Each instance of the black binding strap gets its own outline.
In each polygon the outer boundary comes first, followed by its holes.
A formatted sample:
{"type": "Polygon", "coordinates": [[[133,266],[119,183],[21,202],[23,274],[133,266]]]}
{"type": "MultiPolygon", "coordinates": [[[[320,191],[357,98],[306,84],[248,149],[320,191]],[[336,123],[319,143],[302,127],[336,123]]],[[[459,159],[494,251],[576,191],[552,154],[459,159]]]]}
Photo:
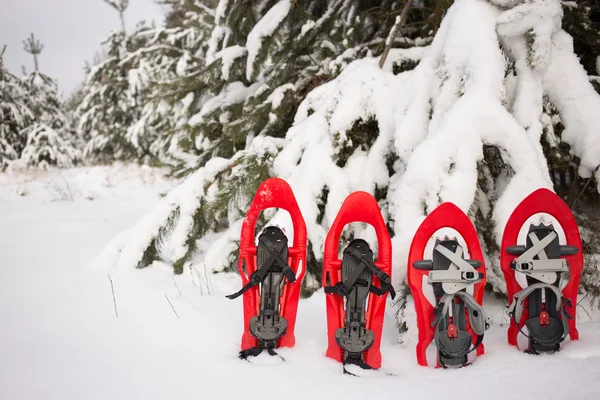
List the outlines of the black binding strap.
{"type": "Polygon", "coordinates": [[[337,294],[343,297],[347,296],[350,292],[353,286],[357,285],[365,286],[369,286],[368,282],[363,279],[358,278],[366,266],[381,282],[381,289],[371,285],[370,286],[369,290],[376,295],[381,296],[389,292],[392,299],[394,299],[396,295],[395,291],[391,283],[391,278],[366,257],[358,250],[349,246],[343,252],[353,256],[359,260],[362,267],[356,268],[350,277],[345,281],[341,281],[332,286],[326,286],[324,289],[325,293],[330,294],[337,294]]]}
{"type": "Polygon", "coordinates": [[[250,281],[237,292],[226,297],[230,299],[235,299],[244,293],[252,287],[257,285],[264,281],[271,268],[277,264],[281,269],[286,278],[291,282],[295,282],[296,280],[295,274],[286,261],[281,258],[280,253],[283,248],[287,243],[287,240],[280,242],[279,247],[271,242],[266,236],[262,235],[259,238],[259,242],[262,242],[270,253],[267,259],[257,270],[250,275],[250,281]]]}
{"type": "Polygon", "coordinates": [[[350,372],[346,369],[346,365],[355,365],[359,367],[364,370],[373,370],[373,368],[365,362],[362,358],[362,356],[357,356],[359,357],[347,357],[344,359],[343,366],[343,373],[346,374],[353,376],[357,376],[357,375],[350,372]]]}
{"type": "Polygon", "coordinates": [[[263,341],[259,339],[259,346],[251,348],[246,350],[240,351],[238,358],[247,361],[249,357],[255,357],[259,355],[266,350],[270,356],[275,356],[279,357],[282,361],[286,360],[280,355],[273,350],[272,343],[268,343],[267,341],[263,341]]]}

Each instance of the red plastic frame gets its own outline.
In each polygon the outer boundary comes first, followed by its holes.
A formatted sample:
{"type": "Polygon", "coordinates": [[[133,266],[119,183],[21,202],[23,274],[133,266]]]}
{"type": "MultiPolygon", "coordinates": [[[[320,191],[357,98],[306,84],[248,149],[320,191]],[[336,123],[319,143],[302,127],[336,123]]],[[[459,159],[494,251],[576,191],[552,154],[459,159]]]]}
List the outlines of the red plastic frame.
{"type": "MultiPolygon", "coordinates": [[[[370,224],[375,228],[378,242],[378,255],[375,265],[391,277],[392,273],[391,240],[377,202],[373,196],[366,192],[358,191],[351,194],[346,198],[329,231],[325,242],[323,264],[323,285],[328,283],[333,286],[341,280],[341,262],[338,258],[340,238],[345,225],[354,222],[362,222],[370,224]]],[[[365,362],[375,370],[381,367],[381,356],[380,347],[387,293],[380,297],[369,293],[366,315],[366,328],[374,332],[375,338],[373,345],[364,355],[365,362]]],[[[326,356],[341,362],[343,361],[343,349],[339,347],[335,339],[335,331],[344,326],[345,312],[343,298],[336,294],[326,294],[328,345],[326,356]]],[[[380,288],[380,280],[373,275],[373,284],[380,288]]]]}
{"type": "MultiPolygon", "coordinates": [[[[445,228],[453,228],[463,237],[467,245],[470,258],[481,261],[482,267],[477,270],[484,273],[484,279],[474,285],[474,297],[478,303],[482,304],[484,291],[487,275],[479,239],[475,228],[466,214],[453,203],[445,202],[436,208],[420,225],[412,241],[409,254],[407,270],[408,284],[412,293],[417,316],[418,336],[418,342],[416,348],[417,361],[422,366],[428,366],[426,354],[427,349],[434,337],[434,327],[430,326],[434,317],[433,313],[434,309],[422,292],[423,277],[428,275],[428,271],[420,270],[413,267],[413,262],[424,259],[424,251],[429,240],[438,229],[445,228]]],[[[477,334],[473,333],[467,314],[467,331],[473,336],[473,343],[477,338],[477,334]]],[[[484,346],[482,343],[476,350],[478,356],[484,354],[484,346]]]]}
{"type": "MultiPolygon", "coordinates": [[[[241,232],[238,269],[242,279],[242,285],[248,284],[250,275],[256,270],[256,263],[255,228],[260,213],[267,208],[279,208],[288,211],[293,221],[294,239],[293,246],[289,248],[288,264],[297,276],[294,283],[286,282],[280,300],[280,315],[286,319],[288,324],[287,331],[278,341],[278,347],[293,347],[295,343],[294,331],[301,285],[305,272],[306,248],[307,235],[305,223],[291,188],[287,182],[279,178],[269,178],[261,184],[255,196],[242,225],[241,232]],[[242,268],[245,262],[245,272],[242,268]]],[[[241,342],[241,349],[245,350],[257,346],[257,339],[250,333],[249,328],[250,319],[260,313],[260,297],[259,286],[254,286],[243,294],[244,324],[244,331],[241,342]]]]}
{"type": "MultiPolygon", "coordinates": [[[[506,282],[509,301],[512,301],[513,295],[522,289],[515,277],[515,272],[510,268],[510,264],[517,256],[511,255],[504,251],[508,246],[516,245],[520,229],[532,215],[539,213],[547,213],[557,220],[565,233],[567,244],[581,249],[577,254],[563,257],[569,262],[570,272],[570,279],[563,291],[563,295],[571,300],[574,308],[577,303],[577,294],[583,266],[582,244],[577,224],[574,217],[566,203],[558,196],[550,190],[542,188],[535,191],[528,196],[515,208],[508,221],[503,233],[500,258],[502,271],[506,282]]],[[[517,338],[519,331],[515,321],[511,319],[508,335],[508,343],[517,347],[517,338]]],[[[573,317],[572,321],[568,319],[570,340],[577,340],[579,336],[576,326],[576,312],[567,309],[573,317]]],[[[528,301],[526,298],[519,326],[523,326],[528,317],[527,306],[528,301]]]]}

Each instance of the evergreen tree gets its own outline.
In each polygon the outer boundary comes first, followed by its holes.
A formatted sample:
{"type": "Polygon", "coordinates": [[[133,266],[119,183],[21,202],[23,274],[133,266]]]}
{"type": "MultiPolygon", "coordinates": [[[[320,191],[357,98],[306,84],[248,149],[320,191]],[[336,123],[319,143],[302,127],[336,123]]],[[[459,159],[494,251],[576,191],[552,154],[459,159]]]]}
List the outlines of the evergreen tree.
{"type": "Polygon", "coordinates": [[[177,98],[165,93],[165,87],[172,85],[190,73],[204,67],[207,43],[214,25],[214,11],[201,2],[172,0],[167,3],[172,5],[173,9],[165,27],[142,30],[132,36],[131,41],[140,41],[146,44],[127,54],[126,59],[134,68],[130,71],[129,90],[132,94],[142,94],[142,108],[137,119],[128,129],[127,138],[134,147],[164,164],[172,165],[179,162],[178,154],[171,145],[175,135],[184,135],[182,127],[188,119],[189,97],[177,98]]]}
{"type": "Polygon", "coordinates": [[[75,136],[71,126],[71,122],[64,111],[64,105],[61,99],[61,94],[55,82],[49,77],[39,72],[39,64],[38,57],[44,47],[32,34],[29,38],[24,41],[24,50],[33,56],[35,69],[27,78],[25,82],[27,90],[27,102],[34,117],[33,121],[20,132],[26,139],[26,144],[18,161],[13,164],[15,168],[37,167],[46,168],[51,165],[62,167],[70,167],[80,158],[79,153],[75,146],[75,136]]]}
{"type": "Polygon", "coordinates": [[[18,161],[13,166],[17,168],[37,167],[45,169],[50,166],[69,167],[75,164],[81,157],[76,136],[71,125],[71,121],[63,109],[64,105],[61,99],[61,95],[54,81],[49,77],[36,71],[29,75],[26,82],[29,96],[28,102],[35,117],[34,121],[22,131],[27,141],[18,161]]]}
{"type": "Polygon", "coordinates": [[[0,52],[0,169],[5,169],[11,162],[19,157],[26,143],[26,138],[22,133],[23,129],[30,125],[34,117],[33,111],[29,108],[27,87],[23,81],[5,69],[2,61],[4,52],[6,47],[4,46],[0,52]]]}
{"type": "MultiPolygon", "coordinates": [[[[143,267],[160,258],[173,264],[177,273],[191,269],[198,240],[213,232],[221,233],[203,258],[203,266],[212,271],[230,270],[235,264],[236,243],[243,215],[259,183],[268,176],[281,176],[291,183],[308,226],[309,242],[307,285],[320,281],[320,261],[325,235],[344,198],[353,190],[366,190],[376,196],[393,237],[395,286],[403,287],[409,244],[420,222],[442,201],[452,201],[468,213],[478,229],[486,256],[489,289],[501,294],[506,292],[499,266],[498,246],[506,220],[518,202],[534,189],[556,185],[555,162],[567,158],[575,179],[596,200],[600,168],[600,146],[595,128],[600,124],[600,99],[575,53],[571,36],[561,29],[563,13],[559,0],[456,0],[447,11],[439,4],[423,2],[425,9],[410,10],[410,20],[400,32],[382,70],[377,65],[389,31],[403,4],[347,0],[243,2],[220,0],[215,12],[215,25],[206,54],[206,66],[164,86],[163,94],[187,101],[190,118],[180,126],[185,134],[174,144],[194,157],[180,171],[195,171],[182,184],[166,196],[159,206],[108,247],[105,255],[118,265],[143,267]],[[424,36],[436,32],[434,42],[424,36]]],[[[598,265],[587,265],[581,287],[589,293],[598,292],[598,265]]],[[[284,212],[267,212],[262,221],[292,229],[284,212]]],[[[373,233],[362,226],[351,226],[343,237],[363,236],[374,242],[373,233]]],[[[572,206],[581,201],[581,195],[566,197],[572,206]]]]}
{"type": "MultiPolygon", "coordinates": [[[[584,250],[585,267],[581,281],[581,285],[586,294],[586,298],[596,302],[600,307],[600,259],[597,255],[600,251],[600,193],[598,179],[592,176],[579,174],[577,170],[580,164],[579,158],[572,150],[571,146],[560,139],[565,128],[561,120],[558,110],[548,103],[548,118],[555,121],[554,133],[557,139],[555,147],[544,142],[545,150],[549,150],[552,146],[552,151],[546,151],[548,163],[556,192],[565,199],[573,211],[581,231],[584,250]]],[[[600,94],[600,34],[600,2],[587,0],[575,2],[564,2],[563,28],[573,36],[573,47],[579,57],[581,64],[590,76],[591,82],[600,94]]]]}
{"type": "Polygon", "coordinates": [[[128,128],[136,118],[140,107],[135,98],[130,95],[128,77],[130,66],[123,62],[123,45],[126,38],[122,32],[111,32],[104,43],[108,48],[106,59],[91,68],[88,75],[82,91],[84,95],[81,103],[78,107],[75,114],[79,122],[77,129],[79,135],[86,143],[83,156],[92,163],[110,163],[116,160],[128,160],[140,157],[133,145],[126,138],[128,128]]]}
{"type": "Polygon", "coordinates": [[[139,89],[139,78],[135,70],[136,66],[128,56],[129,52],[134,52],[145,46],[148,38],[139,34],[149,30],[142,21],[132,36],[127,36],[125,25],[124,14],[129,4],[129,0],[103,0],[110,6],[118,11],[122,30],[111,32],[102,44],[106,47],[106,56],[92,67],[88,69],[87,79],[81,91],[82,99],[74,114],[79,121],[77,131],[82,140],[87,143],[84,150],[84,157],[92,163],[109,163],[116,160],[145,159],[148,155],[148,151],[142,147],[136,147],[128,138],[127,131],[140,116],[144,95],[139,89]]]}
{"type": "MultiPolygon", "coordinates": [[[[122,32],[113,32],[106,41],[108,48],[108,56],[89,71],[86,84],[82,89],[83,98],[76,112],[79,118],[79,133],[87,142],[85,157],[93,162],[109,163],[114,160],[138,159],[145,162],[173,163],[174,151],[168,151],[172,137],[180,125],[181,109],[186,107],[185,102],[174,101],[163,93],[163,86],[204,62],[205,44],[212,29],[213,11],[201,2],[170,0],[165,3],[177,5],[177,13],[185,15],[183,20],[172,19],[171,23],[164,28],[147,27],[142,22],[131,35],[127,36],[122,32]]],[[[126,2],[111,3],[122,14],[127,6],[126,2]]]]}
{"type": "MultiPolygon", "coordinates": [[[[285,143],[285,133],[292,124],[300,103],[314,88],[334,79],[353,60],[382,52],[396,13],[402,7],[392,1],[370,2],[352,0],[324,1],[275,1],[256,3],[221,0],[214,13],[215,24],[206,54],[199,54],[205,62],[193,65],[186,74],[160,85],[163,98],[182,105],[181,118],[175,125],[180,131],[171,143],[169,151],[181,154],[183,162],[178,168],[181,175],[195,171],[188,180],[191,194],[169,197],[167,208],[160,211],[160,221],[154,221],[146,236],[131,239],[140,241],[128,248],[133,252],[125,263],[144,266],[159,258],[173,262],[176,272],[181,272],[194,255],[197,239],[205,233],[239,226],[240,218],[261,181],[272,174],[272,162],[285,143]]],[[[357,121],[352,138],[340,146],[341,158],[347,158],[356,148],[370,145],[379,128],[370,118],[357,121]]],[[[415,66],[423,47],[403,52],[392,52],[385,69],[400,73],[415,66]]],[[[406,27],[394,42],[397,48],[429,43],[412,25],[406,27]]],[[[318,276],[323,227],[313,230],[311,243],[317,247],[310,254],[309,271],[318,276]]],[[[217,262],[231,268],[231,255],[236,248],[228,245],[228,250],[217,262]]],[[[210,11],[203,7],[198,13],[210,11]]]]}

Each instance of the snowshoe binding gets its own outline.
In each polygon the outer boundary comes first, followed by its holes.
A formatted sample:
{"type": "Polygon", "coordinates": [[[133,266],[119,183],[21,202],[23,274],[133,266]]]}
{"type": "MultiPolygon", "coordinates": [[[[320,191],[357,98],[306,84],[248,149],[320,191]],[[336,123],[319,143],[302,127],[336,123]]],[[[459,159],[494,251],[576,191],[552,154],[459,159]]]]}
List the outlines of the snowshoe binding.
{"type": "Polygon", "coordinates": [[[484,354],[483,338],[485,332],[489,327],[482,305],[486,274],[481,248],[475,227],[465,213],[452,203],[447,202],[442,204],[427,216],[415,234],[409,253],[407,277],[409,287],[413,296],[417,316],[418,338],[416,353],[419,365],[449,368],[457,368],[470,364],[473,357],[484,354]],[[462,247],[456,237],[450,238],[447,234],[441,238],[442,230],[449,230],[462,237],[467,245],[466,249],[462,247]],[[424,256],[430,243],[434,246],[429,257],[424,256]],[[470,259],[465,257],[468,251],[470,259]],[[430,242],[435,237],[434,243],[430,242]]]}
{"type": "Polygon", "coordinates": [[[432,285],[436,303],[434,310],[434,321],[430,324],[434,329],[434,340],[438,350],[438,363],[445,368],[457,368],[468,364],[468,355],[479,347],[483,341],[484,333],[489,327],[483,309],[473,296],[466,291],[469,286],[482,281],[485,277],[483,273],[476,271],[483,266],[480,261],[463,258],[463,250],[456,239],[445,238],[441,240],[436,238],[432,260],[422,260],[414,262],[413,266],[418,269],[430,271],[428,275],[428,284],[432,285]],[[472,342],[472,336],[467,330],[467,322],[477,337],[475,343],[472,342]]]}
{"type": "Polygon", "coordinates": [[[323,269],[323,286],[327,295],[328,343],[327,356],[343,363],[343,373],[360,376],[362,371],[377,369],[381,366],[380,346],[385,307],[385,297],[389,292],[393,299],[396,294],[391,284],[391,242],[377,203],[371,195],[365,192],[354,192],[346,199],[332,226],[326,239],[323,269]],[[353,239],[343,251],[342,261],[338,260],[338,246],[343,226],[356,221],[367,222],[374,226],[377,232],[379,251],[378,260],[374,262],[374,254],[368,243],[362,239],[353,239]]]}
{"type": "Polygon", "coordinates": [[[294,273],[287,263],[288,255],[288,249],[287,238],[280,228],[272,226],[266,228],[259,238],[259,244],[257,248],[257,259],[258,269],[250,275],[250,282],[237,292],[226,297],[230,299],[235,299],[253,286],[260,284],[260,313],[250,319],[249,331],[258,341],[258,347],[245,350],[240,353],[240,358],[245,359],[249,356],[256,356],[266,349],[270,355],[277,355],[274,351],[277,339],[284,335],[287,329],[287,321],[279,313],[279,306],[280,298],[285,281],[295,282],[296,278],[294,273]]]}
{"type": "Polygon", "coordinates": [[[568,319],[573,317],[566,311],[567,307],[572,310],[572,305],[569,299],[565,298],[560,291],[563,281],[569,273],[569,263],[560,256],[575,254],[580,250],[573,246],[560,246],[558,235],[552,224],[546,225],[542,223],[538,225],[530,225],[525,245],[508,246],[505,252],[518,257],[509,264],[513,270],[525,275],[527,283],[526,287],[515,294],[508,311],[510,316],[517,324],[522,320],[526,299],[528,314],[525,321],[527,333],[518,325],[522,334],[529,339],[529,347],[524,351],[535,354],[553,352],[560,350],[560,343],[564,341],[569,332],[568,319]]]}
{"type": "MultiPolygon", "coordinates": [[[[384,282],[389,280],[389,276],[381,272],[373,263],[373,253],[367,242],[361,239],[355,239],[345,248],[342,263],[342,280],[335,285],[325,287],[325,293],[341,295],[345,300],[345,311],[344,327],[335,330],[335,338],[337,343],[344,351],[343,363],[345,373],[352,374],[344,367],[350,364],[355,365],[363,369],[373,369],[364,361],[363,354],[373,345],[375,338],[374,332],[366,328],[366,312],[368,296],[371,291],[380,297],[385,291],[372,285],[372,277],[374,273],[384,282]]],[[[386,291],[390,291],[392,298],[396,295],[391,286],[386,286],[386,291]]]]}
{"type": "Polygon", "coordinates": [[[290,188],[285,181],[277,178],[271,178],[262,183],[243,223],[240,244],[240,256],[238,262],[238,268],[242,279],[243,287],[237,292],[226,297],[233,299],[244,295],[244,333],[242,337],[242,349],[239,356],[242,360],[257,356],[266,350],[270,356],[279,356],[274,350],[279,347],[291,347],[295,345],[294,329],[301,282],[305,272],[303,267],[306,254],[306,228],[298,207],[290,188]],[[267,226],[258,238],[258,245],[254,246],[254,232],[260,211],[273,207],[286,209],[292,217],[294,228],[294,246],[288,247],[288,239],[283,230],[276,226],[267,226]]]}
{"type": "Polygon", "coordinates": [[[513,300],[508,309],[511,322],[508,334],[508,341],[523,351],[531,354],[552,353],[560,350],[561,343],[569,336],[573,341],[579,338],[575,323],[576,314],[574,309],[577,299],[577,292],[583,264],[580,235],[575,220],[567,205],[554,193],[546,189],[539,189],[524,199],[514,211],[507,223],[502,240],[501,264],[507,286],[508,297],[513,300]],[[566,244],[562,245],[554,222],[544,223],[544,214],[554,217],[564,232],[566,244]],[[527,227],[524,243],[518,244],[517,240],[520,232],[525,225],[527,227]],[[543,215],[536,221],[530,217],[539,214],[543,215]]]}

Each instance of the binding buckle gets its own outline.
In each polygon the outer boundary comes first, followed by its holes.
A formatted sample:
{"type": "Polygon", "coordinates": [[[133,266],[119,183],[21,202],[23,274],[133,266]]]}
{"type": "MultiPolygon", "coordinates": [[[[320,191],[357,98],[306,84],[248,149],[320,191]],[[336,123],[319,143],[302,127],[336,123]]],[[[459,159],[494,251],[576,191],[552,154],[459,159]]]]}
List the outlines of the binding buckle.
{"type": "Polygon", "coordinates": [[[548,312],[546,311],[542,311],[539,316],[539,321],[542,328],[547,328],[550,324],[550,317],[548,312]]]}
{"type": "Polygon", "coordinates": [[[449,339],[453,340],[457,338],[458,338],[458,331],[456,326],[452,323],[448,325],[448,328],[447,335],[449,339]]]}

